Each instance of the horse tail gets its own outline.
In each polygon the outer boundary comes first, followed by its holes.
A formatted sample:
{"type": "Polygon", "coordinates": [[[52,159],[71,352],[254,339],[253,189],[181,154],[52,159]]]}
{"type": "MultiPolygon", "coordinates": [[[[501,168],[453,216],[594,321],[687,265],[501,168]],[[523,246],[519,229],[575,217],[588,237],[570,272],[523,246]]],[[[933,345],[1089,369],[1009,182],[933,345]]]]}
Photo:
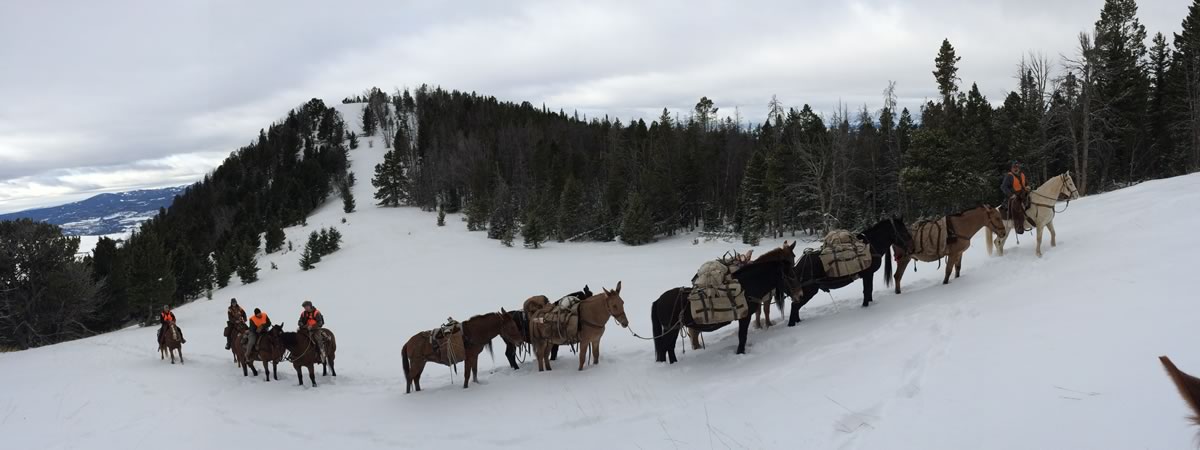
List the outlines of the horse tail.
{"type": "MultiPolygon", "coordinates": [[[[654,337],[654,344],[656,355],[660,350],[659,338],[663,335],[663,325],[656,310],[657,301],[652,303],[651,310],[652,334],[654,337]]],[[[660,296],[660,302],[662,299],[660,296]]],[[[674,311],[674,308],[670,309],[674,311]]]]}
{"type": "Polygon", "coordinates": [[[1170,359],[1165,356],[1160,356],[1160,360],[1179,392],[1187,404],[1192,408],[1196,415],[1191,418],[1194,423],[1200,426],[1200,380],[1183,372],[1174,365],[1170,359]]]}
{"type": "Polygon", "coordinates": [[[782,315],[784,313],[785,299],[785,289],[774,289],[775,304],[782,315]]]}
{"type": "Polygon", "coordinates": [[[488,340],[488,341],[485,345],[485,347],[489,353],[489,354],[494,361],[494,357],[493,342],[492,340],[488,340]]]}
{"type": "Polygon", "coordinates": [[[408,356],[408,344],[405,344],[402,348],[401,352],[402,366],[406,381],[410,380],[410,364],[408,356]]]}
{"type": "Polygon", "coordinates": [[[884,266],[885,286],[890,287],[892,283],[893,279],[893,267],[892,263],[891,246],[885,249],[885,253],[882,255],[885,260],[884,262],[884,266]]]}

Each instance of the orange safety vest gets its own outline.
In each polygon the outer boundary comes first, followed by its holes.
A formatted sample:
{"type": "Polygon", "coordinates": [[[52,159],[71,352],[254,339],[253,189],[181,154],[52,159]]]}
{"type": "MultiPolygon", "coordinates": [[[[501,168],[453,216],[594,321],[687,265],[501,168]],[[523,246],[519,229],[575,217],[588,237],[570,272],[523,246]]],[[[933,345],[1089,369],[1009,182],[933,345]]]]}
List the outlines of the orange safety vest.
{"type": "Polygon", "coordinates": [[[174,323],[175,321],[175,317],[172,312],[168,311],[164,312],[160,312],[161,317],[164,322],[174,323]]]}
{"type": "Polygon", "coordinates": [[[313,307],[313,311],[311,313],[307,311],[302,312],[302,318],[305,319],[305,323],[307,327],[312,327],[318,324],[316,318],[320,311],[313,307]]]}
{"type": "Polygon", "coordinates": [[[251,316],[249,319],[254,326],[255,329],[259,329],[265,324],[270,323],[269,318],[264,312],[261,316],[255,315],[251,316]]]}
{"type": "Polygon", "coordinates": [[[1013,176],[1013,188],[1014,192],[1020,192],[1024,190],[1026,180],[1025,175],[1023,172],[1019,175],[1014,173],[1010,172],[1013,176]]]}

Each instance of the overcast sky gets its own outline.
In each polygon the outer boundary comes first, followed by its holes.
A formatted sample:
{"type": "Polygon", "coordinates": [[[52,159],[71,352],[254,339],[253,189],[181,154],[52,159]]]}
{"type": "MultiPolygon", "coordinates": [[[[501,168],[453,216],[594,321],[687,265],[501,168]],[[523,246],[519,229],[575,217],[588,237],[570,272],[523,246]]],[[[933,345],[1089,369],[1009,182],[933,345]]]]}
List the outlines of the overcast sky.
{"type": "MultiPolygon", "coordinates": [[[[975,81],[994,104],[1014,87],[1015,64],[1031,50],[1053,57],[1073,53],[1077,33],[1093,27],[1104,0],[977,0],[710,2],[501,2],[199,1],[95,1],[0,2],[0,212],[57,204],[104,192],[192,183],[290,109],[315,96],[331,103],[375,85],[387,90],[430,84],[594,115],[653,118],[663,108],[688,111],[702,95],[710,97],[724,114],[738,109],[745,119],[762,120],[771,94],[793,107],[808,103],[821,112],[832,112],[839,103],[878,110],[888,80],[896,81],[902,106],[912,107],[937,94],[931,71],[940,40],[948,37],[962,58],[959,74],[966,88],[975,81]]],[[[1141,0],[1139,17],[1149,32],[1176,33],[1187,11],[1188,0],[1141,0]]]]}

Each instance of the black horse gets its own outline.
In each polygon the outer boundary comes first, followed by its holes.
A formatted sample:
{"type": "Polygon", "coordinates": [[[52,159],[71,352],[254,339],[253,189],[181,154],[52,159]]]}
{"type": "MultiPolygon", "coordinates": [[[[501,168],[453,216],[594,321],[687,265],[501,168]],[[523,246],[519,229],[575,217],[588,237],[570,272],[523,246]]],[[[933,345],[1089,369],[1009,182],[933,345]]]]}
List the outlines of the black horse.
{"type": "MultiPolygon", "coordinates": [[[[529,321],[524,311],[519,309],[507,312],[514,319],[525,338],[526,342],[531,342],[529,330],[529,321]]],[[[520,369],[516,359],[517,345],[501,336],[506,346],[505,355],[510,365],[514,369],[520,369]]],[[[583,290],[568,294],[563,297],[576,297],[581,300],[589,298],[594,295],[586,284],[583,290]]],[[[558,346],[556,345],[551,347],[551,360],[556,360],[557,356],[558,346]]]]}
{"type": "Polygon", "coordinates": [[[817,253],[806,253],[801,256],[795,267],[795,272],[798,277],[801,291],[800,298],[794,298],[791,307],[788,326],[795,326],[799,321],[799,310],[819,292],[845,287],[861,277],[863,281],[863,307],[868,307],[873,300],[872,296],[874,275],[882,265],[884,269],[885,283],[890,286],[892,279],[892,269],[891,246],[897,245],[908,251],[912,250],[913,240],[902,218],[894,217],[879,222],[857,236],[861,240],[869,244],[873,263],[866,269],[853,275],[840,277],[828,277],[817,253]]]}
{"type": "MultiPolygon", "coordinates": [[[[793,271],[794,252],[795,242],[766,253],[754,261],[736,270],[732,275],[741,285],[745,293],[749,308],[747,315],[739,320],[737,355],[745,353],[748,329],[754,312],[765,301],[771,301],[766,296],[773,291],[776,305],[782,314],[784,297],[793,295],[798,286],[793,271]]],[[[688,306],[689,287],[681,287],[665,291],[652,305],[651,318],[654,336],[656,362],[676,363],[675,343],[681,330],[685,326],[698,331],[707,332],[721,328],[733,322],[702,325],[695,324],[688,306]]]]}

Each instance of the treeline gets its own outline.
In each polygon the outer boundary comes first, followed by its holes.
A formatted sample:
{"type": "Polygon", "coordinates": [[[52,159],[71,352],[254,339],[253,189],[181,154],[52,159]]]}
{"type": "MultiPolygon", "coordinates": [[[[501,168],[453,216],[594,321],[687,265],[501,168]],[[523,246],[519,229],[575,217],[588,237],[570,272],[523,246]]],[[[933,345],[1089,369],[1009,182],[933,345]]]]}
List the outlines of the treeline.
{"type": "Polygon", "coordinates": [[[80,263],[72,259],[79,240],[63,237],[58,227],[24,221],[0,223],[0,242],[4,242],[0,266],[0,345],[21,348],[42,345],[122,326],[133,320],[147,320],[164,304],[178,305],[228,284],[235,273],[244,284],[257,280],[257,255],[260,248],[269,253],[284,249],[283,227],[303,223],[308,214],[325,200],[335,186],[348,186],[346,128],[337,112],[315,99],[288,113],[287,118],[260,132],[257,140],[233,153],[216,170],[175,198],[172,206],[146,222],[122,245],[103,237],[91,255],[80,263]]]}
{"type": "Polygon", "coordinates": [[[1033,184],[1071,169],[1081,192],[1095,193],[1147,179],[1177,175],[1200,168],[1200,13],[1195,2],[1172,45],[1159,33],[1148,49],[1134,0],[1108,0],[1092,32],[1081,33],[1075,55],[1058,62],[1032,53],[1017,64],[1017,86],[995,108],[974,83],[965,88],[957,74],[961,58],[947,39],[938,50],[932,67],[939,97],[923,105],[917,115],[897,107],[893,84],[886,87],[880,109],[842,107],[828,115],[818,115],[808,106],[788,107],[772,97],[765,122],[748,126],[738,118],[720,117],[714,101],[703,97],[684,118],[665,111],[655,120],[626,122],[605,116],[588,119],[524,102],[518,104],[469,93],[422,87],[411,97],[407,90],[388,97],[376,89],[361,97],[372,102],[363,114],[400,124],[386,140],[396,142],[375,175],[379,205],[414,205],[430,211],[465,212],[468,227],[509,244],[515,234],[528,235],[527,245],[536,246],[543,240],[615,240],[637,245],[681,231],[740,234],[746,242],[797,231],[863,227],[890,213],[913,218],[946,214],[980,203],[1000,203],[999,183],[1011,160],[1021,160],[1033,184]]]}

